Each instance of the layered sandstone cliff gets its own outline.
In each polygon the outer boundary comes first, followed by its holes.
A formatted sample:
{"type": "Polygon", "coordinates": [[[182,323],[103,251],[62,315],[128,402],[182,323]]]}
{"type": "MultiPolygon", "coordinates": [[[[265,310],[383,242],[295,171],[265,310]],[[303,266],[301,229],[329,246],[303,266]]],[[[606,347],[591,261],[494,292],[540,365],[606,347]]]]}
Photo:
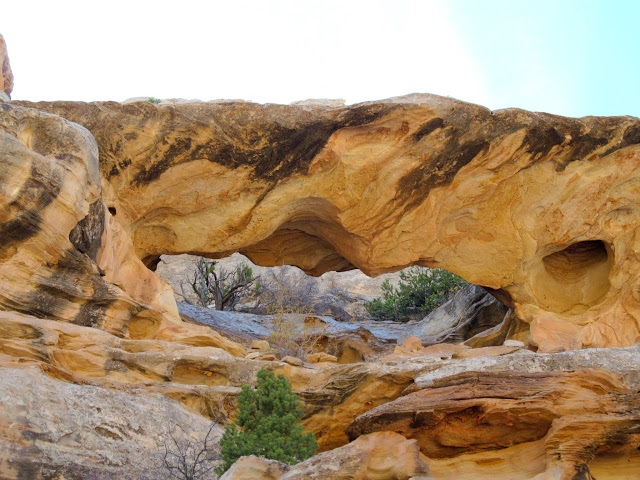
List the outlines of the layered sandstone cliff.
{"type": "Polygon", "coordinates": [[[111,333],[132,338],[170,338],[194,345],[220,346],[243,354],[243,349],[206,328],[183,325],[179,318],[171,287],[145,267],[135,255],[132,243],[127,233],[108,211],[103,202],[98,157],[98,148],[91,134],[84,128],[60,117],[39,111],[0,103],[0,149],[2,153],[0,178],[0,308],[101,329],[111,333]]]}
{"type": "Polygon", "coordinates": [[[51,478],[51,471],[69,478],[165,478],[156,470],[165,444],[179,431],[201,442],[208,424],[204,417],[215,412],[224,424],[233,413],[234,399],[243,383],[254,384],[258,370],[265,367],[288,377],[304,403],[304,424],[315,433],[325,454],[293,468],[284,478],[304,478],[309,470],[326,479],[373,478],[388,480],[431,474],[435,480],[467,478],[472,480],[585,479],[633,479],[640,469],[640,370],[640,348],[628,347],[541,354],[515,349],[478,348],[467,358],[449,345],[416,355],[368,363],[290,365],[284,362],[243,359],[213,347],[196,347],[168,341],[123,339],[94,328],[7,312],[0,314],[0,440],[3,453],[0,474],[5,478],[51,478]],[[381,443],[367,441],[369,434],[382,435],[381,443]],[[362,437],[358,444],[332,451],[362,437]]]}
{"type": "MultiPolygon", "coordinates": [[[[345,107],[339,104],[259,105],[245,102],[179,103],[0,102],[0,475],[8,479],[96,478],[117,479],[163,478],[168,472],[158,469],[169,442],[199,442],[210,428],[206,416],[229,421],[241,384],[254,384],[259,368],[285,374],[304,403],[304,425],[315,433],[324,452],[292,468],[245,458],[228,472],[227,478],[420,479],[529,480],[632,480],[640,473],[640,348],[640,321],[638,220],[640,120],[631,117],[570,119],[516,110],[493,111],[447,98],[417,95],[345,107]],[[311,273],[358,268],[373,275],[415,264],[446,268],[492,290],[511,310],[480,339],[463,313],[495,307],[480,293],[405,333],[439,341],[433,322],[470,344],[423,347],[421,338],[411,337],[392,354],[376,362],[283,362],[248,356],[246,347],[209,328],[181,321],[170,286],[151,272],[161,255],[188,253],[220,258],[238,250],[262,265],[294,264],[311,273]],[[469,348],[501,343],[508,338],[520,339],[498,347],[469,348]]],[[[0,40],[1,90],[9,94],[13,84],[4,45],[0,40]]]]}

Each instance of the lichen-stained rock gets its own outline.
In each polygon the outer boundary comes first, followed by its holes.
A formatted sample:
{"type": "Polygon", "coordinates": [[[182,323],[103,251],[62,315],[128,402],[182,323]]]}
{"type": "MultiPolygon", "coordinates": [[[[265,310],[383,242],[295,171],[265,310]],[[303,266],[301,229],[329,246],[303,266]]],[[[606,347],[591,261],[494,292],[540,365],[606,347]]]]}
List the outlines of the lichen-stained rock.
{"type": "Polygon", "coordinates": [[[640,120],[632,117],[589,117],[574,119],[513,109],[494,111],[452,99],[428,95],[414,95],[350,106],[296,105],[261,105],[244,102],[221,102],[156,105],[146,102],[120,103],[42,102],[28,105],[55,113],[88,127],[98,141],[106,204],[132,238],[137,255],[152,267],[162,254],[194,253],[220,258],[238,250],[262,265],[295,264],[313,274],[356,267],[373,275],[416,264],[449,269],[473,283],[495,289],[531,327],[531,342],[542,351],[630,345],[640,340],[638,282],[640,272],[638,223],[640,120]]]}
{"type": "MultiPolygon", "coordinates": [[[[589,464],[597,454],[620,453],[620,446],[628,454],[640,444],[640,394],[637,388],[631,388],[615,375],[603,370],[579,370],[575,371],[539,372],[530,373],[505,371],[493,372],[467,372],[434,381],[431,386],[415,391],[370,411],[356,419],[346,430],[351,439],[375,431],[391,430],[417,440],[421,451],[430,458],[445,459],[467,454],[497,450],[522,444],[539,445],[535,442],[542,440],[547,460],[543,463],[546,471],[561,471],[560,479],[589,479],[589,464]]],[[[516,472],[519,467],[515,464],[512,468],[516,472]]]]}
{"type": "MultiPolygon", "coordinates": [[[[88,385],[75,385],[50,378],[36,368],[0,368],[0,478],[8,480],[72,479],[136,480],[155,480],[169,477],[168,472],[162,469],[162,460],[166,443],[175,453],[174,438],[183,449],[189,442],[197,444],[205,438],[211,422],[205,418],[190,412],[173,400],[158,394],[136,395],[88,385]]],[[[223,429],[219,426],[213,431],[212,440],[220,437],[223,429]]]]}
{"type": "MultiPolygon", "coordinates": [[[[13,74],[11,69],[5,40],[0,33],[0,93],[5,93],[10,100],[11,91],[13,90],[14,80],[13,74]]],[[[2,101],[2,95],[0,95],[0,101],[2,101]]]]}

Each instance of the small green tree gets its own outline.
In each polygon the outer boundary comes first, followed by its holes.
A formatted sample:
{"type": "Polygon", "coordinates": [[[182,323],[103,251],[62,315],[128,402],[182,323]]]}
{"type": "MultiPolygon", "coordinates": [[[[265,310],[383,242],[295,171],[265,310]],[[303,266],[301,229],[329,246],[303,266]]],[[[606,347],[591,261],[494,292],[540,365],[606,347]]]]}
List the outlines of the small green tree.
{"type": "Polygon", "coordinates": [[[432,269],[421,267],[413,267],[400,272],[400,281],[396,288],[387,280],[382,284],[383,297],[374,299],[366,304],[367,311],[376,319],[391,319],[399,321],[414,313],[427,314],[448,300],[466,283],[461,277],[442,269],[432,269]]]}
{"type": "Polygon", "coordinates": [[[304,427],[299,423],[303,414],[301,403],[297,395],[292,392],[289,381],[281,374],[276,377],[273,372],[262,369],[257,374],[257,389],[253,390],[247,385],[243,385],[242,390],[238,397],[238,408],[235,422],[227,426],[220,442],[220,455],[223,462],[216,470],[217,475],[221,475],[232,466],[237,459],[246,455],[254,455],[272,459],[289,464],[294,464],[313,456],[319,446],[312,432],[303,433],[304,427]]]}

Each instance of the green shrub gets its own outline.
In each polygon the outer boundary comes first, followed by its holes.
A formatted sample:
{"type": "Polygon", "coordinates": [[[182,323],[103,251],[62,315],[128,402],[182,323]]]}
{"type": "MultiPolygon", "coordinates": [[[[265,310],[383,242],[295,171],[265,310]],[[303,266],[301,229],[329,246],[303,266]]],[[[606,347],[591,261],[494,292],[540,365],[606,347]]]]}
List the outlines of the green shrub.
{"type": "Polygon", "coordinates": [[[162,101],[159,99],[154,97],[150,97],[146,100],[150,103],[154,104],[158,104],[162,101]]]}
{"type": "Polygon", "coordinates": [[[458,276],[445,270],[420,267],[414,267],[400,272],[400,281],[396,288],[387,280],[382,284],[383,297],[374,299],[366,304],[367,311],[377,320],[392,319],[398,321],[406,319],[408,315],[417,314],[426,315],[452,297],[466,282],[458,276]]]}
{"type": "Polygon", "coordinates": [[[238,397],[238,408],[235,422],[227,426],[220,442],[220,454],[223,462],[216,470],[217,475],[221,475],[232,466],[237,459],[246,455],[254,455],[272,459],[289,464],[295,464],[314,455],[318,446],[314,433],[303,433],[304,427],[299,423],[303,414],[301,403],[297,395],[292,392],[289,381],[281,374],[276,377],[272,372],[262,369],[258,372],[256,389],[252,390],[248,385],[243,385],[242,391],[238,397]]]}

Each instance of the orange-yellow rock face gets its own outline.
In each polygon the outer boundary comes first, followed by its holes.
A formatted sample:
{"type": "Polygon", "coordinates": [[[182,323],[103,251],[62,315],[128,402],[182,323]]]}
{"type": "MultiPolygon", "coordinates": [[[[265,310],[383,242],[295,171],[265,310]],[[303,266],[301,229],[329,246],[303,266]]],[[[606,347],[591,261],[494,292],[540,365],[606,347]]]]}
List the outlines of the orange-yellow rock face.
{"type": "Polygon", "coordinates": [[[316,456],[290,467],[275,461],[252,456],[240,458],[221,478],[221,480],[410,480],[432,480],[425,458],[420,452],[415,441],[411,441],[396,433],[390,432],[376,432],[359,438],[350,444],[316,456]]]}
{"type": "Polygon", "coordinates": [[[179,318],[171,287],[146,268],[136,256],[129,235],[107,210],[102,199],[97,144],[87,129],[54,115],[1,103],[0,129],[0,309],[22,312],[39,317],[99,328],[113,334],[137,339],[154,338],[172,340],[192,345],[221,347],[237,355],[244,355],[244,348],[206,328],[182,323],[179,318]]]}
{"type": "Polygon", "coordinates": [[[238,250],[263,265],[295,264],[314,274],[357,267],[371,275],[414,264],[446,268],[479,285],[495,288],[514,305],[517,316],[531,324],[531,343],[546,351],[592,347],[632,345],[640,339],[638,200],[640,196],[640,120],[632,117],[589,117],[574,119],[517,110],[490,111],[475,105],[428,95],[416,95],[346,107],[261,105],[239,102],[193,103],[171,105],[63,102],[22,104],[53,112],[87,127],[98,141],[104,198],[116,220],[131,237],[137,256],[152,267],[161,254],[197,253],[217,258],[238,250]]]}
{"type": "Polygon", "coordinates": [[[588,479],[589,465],[596,455],[631,453],[640,442],[638,434],[640,397],[636,389],[631,389],[615,375],[605,371],[587,370],[572,372],[544,372],[528,373],[503,371],[465,373],[434,382],[432,386],[409,394],[374,409],[356,419],[347,429],[351,438],[377,431],[392,430],[417,441],[421,451],[433,460],[439,478],[455,478],[461,472],[450,468],[457,458],[464,455],[464,461],[473,462],[474,455],[478,466],[482,465],[483,453],[486,461],[502,449],[512,448],[529,451],[531,465],[510,464],[510,454],[500,454],[499,469],[519,478],[528,476],[527,471],[545,471],[549,478],[588,479]]]}
{"type": "Polygon", "coordinates": [[[308,460],[294,466],[279,479],[283,480],[425,480],[432,480],[425,458],[420,452],[415,441],[409,440],[396,433],[390,432],[379,432],[368,435],[364,435],[346,446],[315,456],[308,460]]]}

